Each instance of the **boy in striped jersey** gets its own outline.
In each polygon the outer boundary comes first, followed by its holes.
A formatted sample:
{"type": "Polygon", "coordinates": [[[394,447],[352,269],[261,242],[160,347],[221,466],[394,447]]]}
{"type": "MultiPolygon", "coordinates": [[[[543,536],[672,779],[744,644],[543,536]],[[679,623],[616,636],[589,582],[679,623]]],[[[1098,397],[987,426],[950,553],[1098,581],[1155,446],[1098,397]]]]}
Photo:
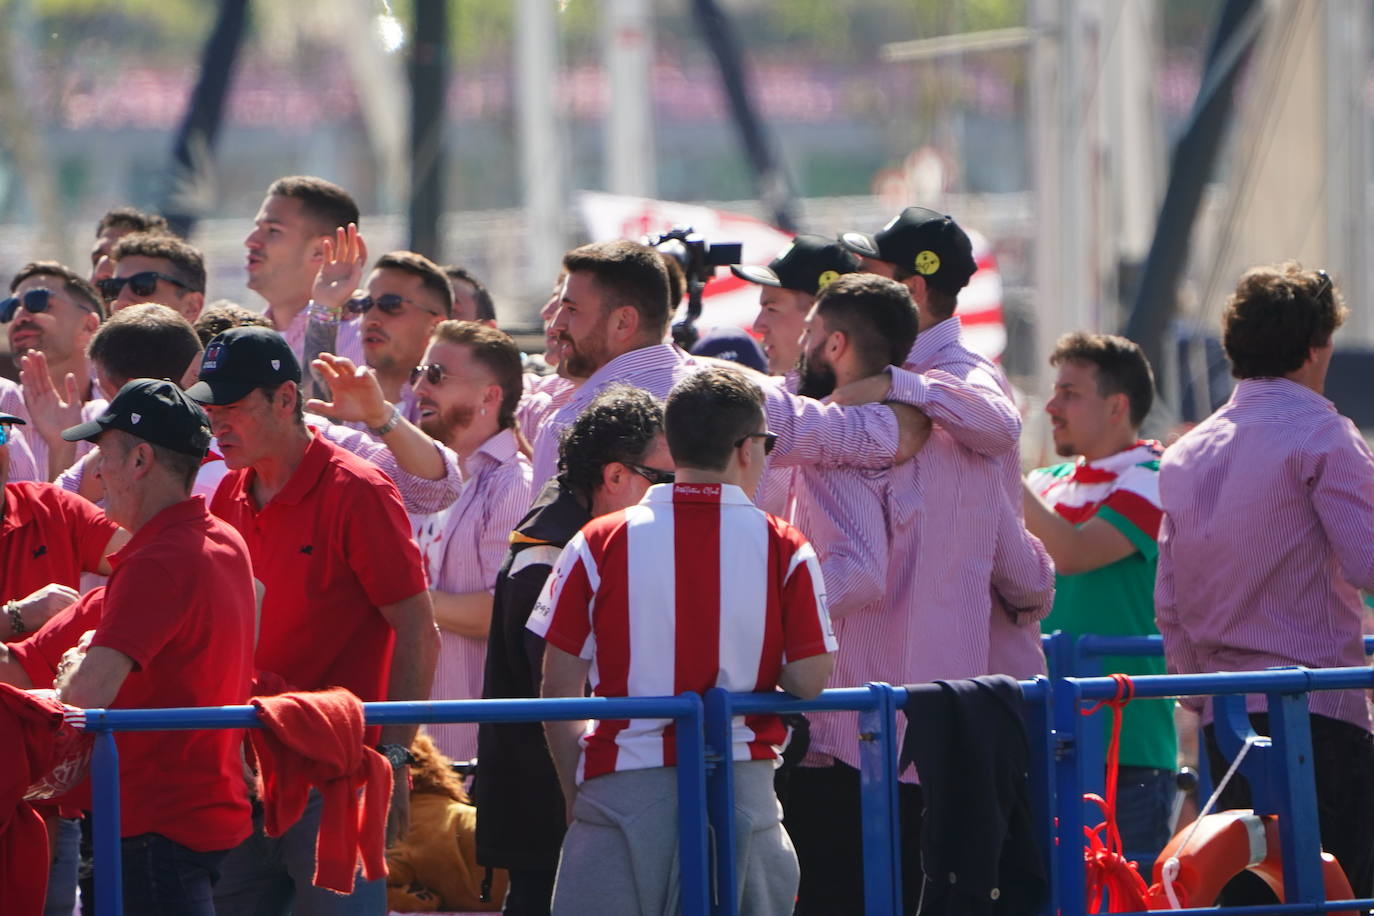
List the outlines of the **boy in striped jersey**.
{"type": "MultiPolygon", "coordinates": [[[[1056,599],[1046,626],[1069,634],[1144,635],[1156,633],[1153,596],[1160,517],[1158,482],[1161,443],[1139,439],[1139,429],[1152,404],[1154,385],[1149,363],[1136,343],[1118,336],[1078,332],[1062,336],[1049,362],[1058,369],[1053,396],[1047,405],[1056,452],[1072,461],[1032,471],[1025,482],[1025,525],[1042,540],[1057,565],[1056,599]]],[[[1117,805],[1122,841],[1129,852],[1156,852],[1168,841],[1176,759],[1172,701],[1143,699],[1125,709],[1121,739],[1117,805]]],[[[1104,657],[1104,670],[1132,674],[1164,674],[1163,658],[1104,657]]]]}
{"type": "MultiPolygon", "coordinates": [[[[775,436],[766,429],[760,388],[732,370],[704,369],[676,384],[664,409],[668,442],[677,469],[676,484],[653,486],[639,504],[590,522],[566,546],[530,618],[529,630],[546,639],[543,696],[580,696],[588,679],[597,696],[656,696],[720,686],[732,691],[770,691],[779,686],[803,698],[819,694],[831,672],[836,644],[829,621],[821,572],[815,553],[799,531],[750,503],[775,436]]],[[[554,913],[667,912],[673,909],[676,806],[675,746],[672,722],[640,719],[583,723],[545,723],[546,735],[571,810],[554,895],[554,913]]],[[[736,811],[741,811],[739,912],[790,915],[799,881],[796,855],[784,830],[771,776],[785,729],[776,715],[740,717],[734,727],[736,811]]]]}

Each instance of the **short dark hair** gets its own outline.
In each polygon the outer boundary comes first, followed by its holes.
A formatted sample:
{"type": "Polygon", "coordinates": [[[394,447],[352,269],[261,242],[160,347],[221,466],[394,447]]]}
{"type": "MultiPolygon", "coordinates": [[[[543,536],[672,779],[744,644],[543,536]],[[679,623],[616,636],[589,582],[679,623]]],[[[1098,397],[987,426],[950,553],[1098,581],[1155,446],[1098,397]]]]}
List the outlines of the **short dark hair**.
{"type": "Polygon", "coordinates": [[[523,392],[523,369],[520,351],[512,338],[505,333],[477,322],[453,320],[445,320],[436,326],[433,337],[444,342],[469,347],[475,360],[491,372],[502,389],[502,399],[498,418],[500,429],[514,428],[515,423],[515,411],[523,392]]]}
{"type": "Polygon", "coordinates": [[[139,378],[165,379],[179,383],[196,354],[202,350],[201,342],[189,322],[176,311],[159,304],[145,303],[126,308],[116,313],[95,332],[88,349],[89,358],[101,365],[111,381],[121,384],[139,378]]]}
{"type": "Polygon", "coordinates": [[[823,287],[815,302],[817,315],[824,318],[827,330],[843,332],[854,347],[867,375],[877,373],[888,365],[903,366],[917,335],[918,315],[907,288],[900,283],[875,274],[851,273],[840,277],[823,287]]]}
{"type": "Polygon", "coordinates": [[[668,395],[664,412],[668,446],[676,465],[680,468],[721,471],[727,467],[731,452],[742,438],[759,431],[764,419],[764,401],[761,389],[740,372],[723,368],[707,368],[689,375],[676,384],[668,395]]]}
{"type": "Polygon", "coordinates": [[[1126,394],[1130,408],[1130,423],[1137,428],[1143,423],[1151,408],[1154,394],[1154,381],[1151,367],[1143,351],[1135,342],[1121,336],[1081,332],[1073,332],[1060,337],[1049,361],[1051,366],[1057,367],[1066,362],[1096,366],[1098,394],[1105,397],[1115,394],[1126,394]]]}
{"type": "Polygon", "coordinates": [[[562,433],[559,448],[559,480],[563,486],[589,503],[594,492],[602,483],[604,467],[614,461],[624,464],[641,463],[651,449],[655,438],[664,428],[663,407],[647,391],[624,384],[613,384],[606,387],[562,433]]]}
{"type": "Polygon", "coordinates": [[[564,255],[563,266],[568,273],[585,272],[593,276],[601,293],[605,310],[632,306],[640,316],[641,331],[649,336],[660,337],[666,332],[671,313],[667,272],[657,250],[635,242],[619,240],[588,244],[572,250],[564,255]]]}
{"type": "Polygon", "coordinates": [[[1226,305],[1222,320],[1224,347],[1236,378],[1282,377],[1301,368],[1308,358],[1311,349],[1328,345],[1336,328],[1340,327],[1348,313],[1340,294],[1325,271],[1306,270],[1293,261],[1282,264],[1252,268],[1243,275],[1226,305]]]}
{"type": "Polygon", "coordinates": [[[98,317],[103,319],[105,315],[103,299],[88,279],[62,264],[55,261],[44,260],[30,262],[22,267],[12,278],[9,289],[12,294],[22,282],[34,276],[51,276],[59,278],[62,282],[65,290],[70,296],[84,301],[98,317]]]}
{"type": "Polygon", "coordinates": [[[287,176],[277,180],[269,186],[267,194],[294,199],[301,202],[303,213],[316,224],[317,235],[331,234],[339,227],[359,223],[359,211],[356,203],[347,190],[332,182],[313,176],[287,176]]]}
{"type": "Polygon", "coordinates": [[[658,249],[660,256],[665,268],[668,284],[668,306],[670,317],[679,306],[686,291],[686,276],[682,265],[677,257],[665,251],[658,249]]]}
{"type": "Polygon", "coordinates": [[[493,299],[488,289],[472,272],[461,266],[452,265],[444,268],[445,275],[452,280],[460,280],[472,286],[474,291],[473,296],[476,308],[475,320],[482,321],[496,321],[496,314],[493,299]]]}
{"type": "Polygon", "coordinates": [[[171,275],[182,282],[191,290],[204,293],[206,286],[206,272],[203,255],[199,249],[174,236],[139,232],[125,236],[117,242],[111,253],[111,259],[117,262],[123,258],[139,256],[163,259],[169,262],[171,275]]]}
{"type": "Polygon", "coordinates": [[[171,230],[167,221],[162,215],[147,212],[131,206],[120,206],[107,211],[98,222],[95,235],[100,236],[110,229],[123,229],[132,233],[141,233],[170,234],[171,230]]]}
{"type": "Polygon", "coordinates": [[[425,256],[411,251],[399,250],[382,255],[373,266],[374,270],[391,269],[408,273],[420,279],[423,287],[435,295],[442,302],[444,316],[451,316],[453,301],[452,290],[445,274],[441,268],[425,256]]]}
{"type": "Polygon", "coordinates": [[[228,300],[217,300],[204,310],[192,325],[203,346],[207,346],[214,337],[230,328],[244,326],[258,326],[271,328],[272,324],[265,314],[252,311],[228,300]]]}

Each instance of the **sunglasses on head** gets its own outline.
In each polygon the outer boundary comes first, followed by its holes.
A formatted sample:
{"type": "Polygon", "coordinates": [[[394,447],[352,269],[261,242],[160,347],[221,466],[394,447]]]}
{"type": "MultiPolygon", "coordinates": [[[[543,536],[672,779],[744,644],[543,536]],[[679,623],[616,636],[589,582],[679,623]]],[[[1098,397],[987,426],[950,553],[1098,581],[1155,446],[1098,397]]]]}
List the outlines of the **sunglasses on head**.
{"type": "Polygon", "coordinates": [[[741,446],[748,440],[752,438],[763,438],[765,456],[771,453],[775,446],[778,438],[778,434],[767,431],[747,434],[736,441],[735,446],[737,448],[741,446]]]}
{"type": "Polygon", "coordinates": [[[625,466],[654,485],[663,484],[671,484],[675,482],[675,472],[664,470],[627,462],[625,466]]]}
{"type": "Polygon", "coordinates": [[[170,275],[155,271],[144,271],[125,277],[115,277],[98,280],[97,285],[106,302],[112,302],[119,296],[123,288],[127,284],[135,296],[146,297],[153,294],[160,279],[186,290],[193,289],[190,285],[170,275]]]}

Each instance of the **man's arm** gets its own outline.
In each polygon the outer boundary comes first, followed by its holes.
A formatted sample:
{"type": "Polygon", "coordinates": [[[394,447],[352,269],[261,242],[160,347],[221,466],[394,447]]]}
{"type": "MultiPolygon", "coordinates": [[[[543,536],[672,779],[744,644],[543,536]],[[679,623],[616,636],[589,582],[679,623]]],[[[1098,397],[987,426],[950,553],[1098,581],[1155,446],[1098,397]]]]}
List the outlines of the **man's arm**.
{"type": "Polygon", "coordinates": [[[429,593],[433,604],[435,621],[441,629],[466,637],[481,639],[487,638],[490,628],[493,604],[492,594],[486,590],[459,594],[432,589],[429,593]]]}
{"type": "Polygon", "coordinates": [[[114,700],[134,664],[132,658],[117,650],[102,646],[93,646],[74,666],[59,673],[56,685],[59,699],[69,705],[85,709],[105,708],[114,700]]]}
{"type": "MultiPolygon", "coordinates": [[[[427,590],[397,602],[382,606],[378,609],[396,633],[387,696],[390,701],[421,701],[429,699],[439,648],[439,637],[434,621],[433,608],[427,590]]],[[[393,743],[409,747],[419,726],[412,724],[394,724],[382,726],[381,741],[385,744],[393,743]]]]}
{"type": "Polygon", "coordinates": [[[818,695],[825,687],[834,668],[834,653],[828,652],[784,664],[779,674],[778,684],[787,692],[802,699],[811,699],[818,695]]]}
{"type": "Polygon", "coordinates": [[[112,573],[113,568],[109,560],[109,555],[117,552],[127,544],[132,536],[126,529],[119,528],[111,536],[103,552],[101,560],[93,572],[99,575],[108,576],[112,573]]]}
{"type": "Polygon", "coordinates": [[[1118,528],[1101,518],[1095,517],[1078,526],[1073,525],[1044,503],[1027,482],[1023,481],[1023,503],[1026,528],[1040,540],[1053,559],[1057,570],[1062,575],[1074,575],[1093,571],[1125,558],[1136,552],[1136,547],[1118,528]]]}
{"type": "MultiPolygon", "coordinates": [[[[586,723],[580,720],[567,721],[545,721],[544,726],[547,741],[563,792],[569,821],[577,789],[576,774],[581,751],[580,738],[585,731],[586,723]]],[[[540,696],[547,698],[584,696],[590,661],[568,653],[548,644],[544,652],[543,670],[540,696]]]]}
{"type": "Polygon", "coordinates": [[[6,683],[22,689],[31,689],[34,685],[28,673],[18,661],[11,654],[7,645],[0,642],[0,683],[6,683]]]}
{"type": "Polygon", "coordinates": [[[1022,522],[1012,503],[996,480],[990,480],[999,498],[999,524],[991,574],[991,586],[1017,624],[1027,624],[1044,619],[1052,611],[1055,592],[1055,566],[1044,544],[1022,522]]]}
{"type": "Polygon", "coordinates": [[[367,257],[366,243],[354,223],[346,227],[337,227],[335,239],[325,239],[321,266],[312,289],[311,305],[307,308],[308,321],[303,343],[302,364],[306,368],[308,391],[307,396],[314,398],[330,397],[328,381],[319,371],[314,361],[318,355],[336,353],[339,325],[343,317],[343,306],[360,284],[367,257]]]}
{"type": "Polygon", "coordinates": [[[1374,457],[1351,422],[1343,417],[1312,440],[1304,450],[1305,476],[1311,483],[1312,504],[1340,566],[1343,578],[1355,587],[1374,592],[1374,497],[1374,457]]]}

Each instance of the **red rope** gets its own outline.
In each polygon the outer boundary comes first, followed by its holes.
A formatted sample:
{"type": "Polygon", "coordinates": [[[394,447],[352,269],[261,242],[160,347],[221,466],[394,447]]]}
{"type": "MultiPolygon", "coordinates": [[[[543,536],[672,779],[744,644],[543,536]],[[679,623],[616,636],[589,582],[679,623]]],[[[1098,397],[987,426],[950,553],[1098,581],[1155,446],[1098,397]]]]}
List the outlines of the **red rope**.
{"type": "Polygon", "coordinates": [[[1116,816],[1117,786],[1119,763],[1119,749],[1123,709],[1134,697],[1134,685],[1127,675],[1118,673],[1111,675],[1117,686],[1115,695],[1081,711],[1084,716],[1091,716],[1105,706],[1111,709],[1113,717],[1111,739],[1108,745],[1106,767],[1106,798],[1086,793],[1083,800],[1097,805],[1102,810],[1104,820],[1094,828],[1084,827],[1087,844],[1084,851],[1087,879],[1088,913],[1099,913],[1104,891],[1107,898],[1108,913],[1134,912],[1147,909],[1146,897],[1148,888],[1138,871],[1138,864],[1124,857],[1116,816]]]}

